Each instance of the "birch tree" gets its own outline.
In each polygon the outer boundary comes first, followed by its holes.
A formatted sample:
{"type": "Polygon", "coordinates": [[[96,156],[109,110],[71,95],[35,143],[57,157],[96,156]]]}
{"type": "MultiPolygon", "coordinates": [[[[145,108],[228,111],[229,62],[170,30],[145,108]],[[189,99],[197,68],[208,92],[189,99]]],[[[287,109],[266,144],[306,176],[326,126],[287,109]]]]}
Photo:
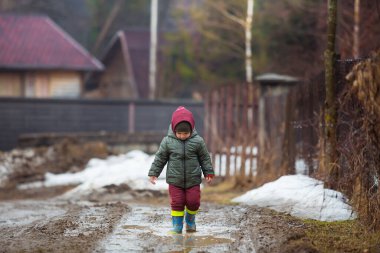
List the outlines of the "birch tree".
{"type": "Polygon", "coordinates": [[[252,83],[252,25],[254,6],[254,0],[247,0],[247,16],[245,24],[245,28],[246,46],[245,54],[246,60],[246,79],[247,83],[252,83]]]}
{"type": "Polygon", "coordinates": [[[165,58],[165,66],[159,74],[159,97],[187,97],[199,94],[213,86],[234,83],[240,83],[246,80],[245,69],[245,27],[244,25],[247,11],[246,6],[247,0],[241,1],[211,0],[205,0],[203,1],[182,1],[174,2],[170,12],[173,18],[174,32],[166,34],[165,38],[167,42],[164,47],[165,58]]]}
{"type": "Polygon", "coordinates": [[[246,83],[252,83],[252,25],[254,10],[254,0],[247,0],[246,15],[245,19],[236,15],[229,13],[225,6],[218,3],[211,2],[211,4],[215,10],[228,19],[234,22],[239,25],[244,29],[245,33],[245,61],[246,83]]]}

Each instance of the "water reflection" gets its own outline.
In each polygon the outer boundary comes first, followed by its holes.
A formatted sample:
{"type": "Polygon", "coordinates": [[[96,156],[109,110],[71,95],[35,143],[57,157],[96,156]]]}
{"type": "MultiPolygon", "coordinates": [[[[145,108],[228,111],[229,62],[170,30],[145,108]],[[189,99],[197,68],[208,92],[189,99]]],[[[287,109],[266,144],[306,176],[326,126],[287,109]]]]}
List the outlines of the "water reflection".
{"type": "Polygon", "coordinates": [[[173,235],[173,241],[176,246],[182,249],[175,250],[170,252],[174,253],[177,252],[184,252],[189,253],[192,249],[197,248],[197,249],[212,246],[218,245],[219,250],[226,250],[228,245],[232,242],[230,239],[222,238],[218,238],[211,236],[197,236],[193,233],[186,233],[188,234],[178,235],[173,235]]]}

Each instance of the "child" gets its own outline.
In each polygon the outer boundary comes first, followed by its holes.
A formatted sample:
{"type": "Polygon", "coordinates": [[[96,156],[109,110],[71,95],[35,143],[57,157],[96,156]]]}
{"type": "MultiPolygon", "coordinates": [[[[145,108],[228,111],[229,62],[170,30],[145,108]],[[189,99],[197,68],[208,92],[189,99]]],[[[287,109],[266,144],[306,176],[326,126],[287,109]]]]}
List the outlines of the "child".
{"type": "Polygon", "coordinates": [[[169,185],[169,192],[171,203],[171,211],[173,227],[171,231],[174,235],[182,233],[184,216],[185,214],[186,232],[196,232],[195,217],[200,205],[200,188],[202,171],[208,183],[212,181],[214,174],[209,153],[204,142],[203,138],[198,135],[195,129],[195,122],[192,113],[184,107],[180,106],[176,110],[172,115],[171,125],[169,127],[168,134],[164,137],[156,154],[148,175],[152,184],[155,184],[158,177],[167,163],[166,181],[169,185]]]}

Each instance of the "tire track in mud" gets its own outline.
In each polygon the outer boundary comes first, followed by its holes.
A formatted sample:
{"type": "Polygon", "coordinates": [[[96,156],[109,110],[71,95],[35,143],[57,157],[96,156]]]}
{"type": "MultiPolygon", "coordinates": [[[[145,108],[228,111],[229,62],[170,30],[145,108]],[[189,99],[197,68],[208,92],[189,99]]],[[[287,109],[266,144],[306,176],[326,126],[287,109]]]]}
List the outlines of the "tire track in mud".
{"type": "Polygon", "coordinates": [[[126,205],[119,202],[114,203],[98,204],[87,202],[70,203],[51,201],[21,201],[0,203],[0,212],[2,213],[0,221],[0,229],[2,232],[0,238],[0,252],[92,252],[96,248],[99,241],[112,231],[114,226],[128,209],[126,205]]]}
{"type": "Polygon", "coordinates": [[[134,204],[130,205],[131,211],[124,216],[111,234],[102,242],[96,252],[107,252],[111,253],[122,252],[231,252],[231,246],[235,240],[235,236],[237,229],[237,223],[243,208],[234,206],[221,206],[207,203],[202,205],[196,219],[197,227],[197,232],[193,233],[187,233],[185,232],[181,235],[171,235],[167,233],[171,228],[171,223],[170,208],[163,206],[152,206],[141,204],[134,204]]]}
{"type": "Polygon", "coordinates": [[[291,216],[289,214],[277,212],[269,209],[252,206],[247,207],[237,222],[240,228],[237,238],[230,247],[235,250],[233,252],[246,252],[269,253],[291,253],[295,252],[300,253],[316,253],[318,251],[307,237],[305,230],[305,225],[301,220],[291,216]]]}

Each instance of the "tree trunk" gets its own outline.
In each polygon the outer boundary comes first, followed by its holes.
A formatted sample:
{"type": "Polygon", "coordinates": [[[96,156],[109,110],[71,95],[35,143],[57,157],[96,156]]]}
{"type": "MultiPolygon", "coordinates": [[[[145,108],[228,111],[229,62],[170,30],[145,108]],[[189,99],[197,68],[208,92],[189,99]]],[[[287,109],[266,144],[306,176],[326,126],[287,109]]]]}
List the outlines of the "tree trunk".
{"type": "Polygon", "coordinates": [[[360,14],[360,0],[355,0],[354,11],[354,23],[353,42],[353,56],[354,58],[358,58],[359,56],[359,32],[360,14]]]}
{"type": "Polygon", "coordinates": [[[336,125],[337,121],[337,110],[335,100],[335,73],[334,69],[335,55],[334,51],[335,49],[336,25],[337,13],[337,0],[329,0],[328,2],[327,47],[325,53],[325,80],[326,90],[325,113],[325,126],[324,139],[325,145],[324,164],[325,168],[324,169],[328,171],[328,186],[334,188],[334,184],[338,178],[339,172],[338,174],[337,157],[336,125]]]}

